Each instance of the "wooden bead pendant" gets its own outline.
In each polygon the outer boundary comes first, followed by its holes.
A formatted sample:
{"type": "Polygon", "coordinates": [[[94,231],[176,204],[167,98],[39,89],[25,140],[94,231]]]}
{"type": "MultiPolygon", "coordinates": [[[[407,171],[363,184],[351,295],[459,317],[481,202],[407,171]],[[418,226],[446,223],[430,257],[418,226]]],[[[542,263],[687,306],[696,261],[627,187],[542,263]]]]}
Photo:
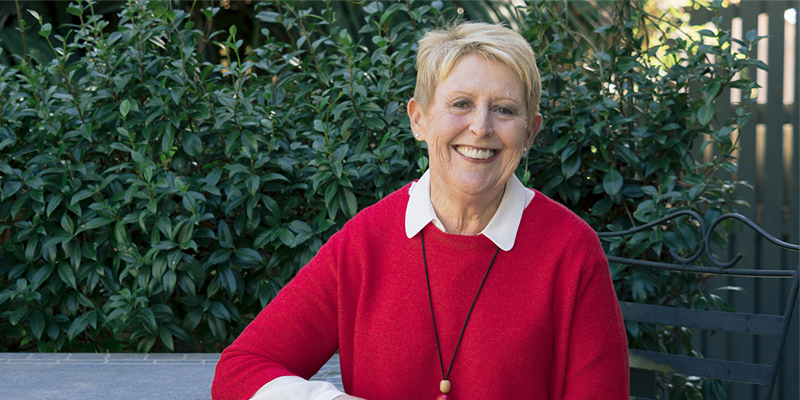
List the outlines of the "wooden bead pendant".
{"type": "Polygon", "coordinates": [[[438,400],[454,400],[452,395],[447,394],[450,392],[451,388],[451,384],[449,380],[442,380],[440,383],[440,390],[442,393],[435,399],[438,400]]]}

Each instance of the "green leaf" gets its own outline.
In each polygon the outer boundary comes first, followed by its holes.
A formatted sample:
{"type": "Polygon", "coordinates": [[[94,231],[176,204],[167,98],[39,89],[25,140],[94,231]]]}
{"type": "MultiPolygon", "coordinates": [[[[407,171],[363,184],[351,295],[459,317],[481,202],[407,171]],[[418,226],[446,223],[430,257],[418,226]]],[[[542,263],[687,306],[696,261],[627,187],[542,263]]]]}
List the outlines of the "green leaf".
{"type": "Polygon", "coordinates": [[[185,330],[190,332],[194,330],[200,323],[204,314],[198,309],[195,309],[188,312],[184,317],[182,325],[185,330]]]}
{"type": "Polygon", "coordinates": [[[617,60],[616,67],[617,71],[621,72],[625,72],[629,71],[634,68],[638,65],[638,63],[635,58],[627,56],[623,56],[617,60]]]}
{"type": "Polygon", "coordinates": [[[252,196],[256,195],[259,189],[260,185],[260,179],[258,175],[252,175],[246,179],[245,182],[245,186],[252,196]]]}
{"type": "MultiPolygon", "coordinates": [[[[193,133],[185,133],[182,141],[183,149],[189,156],[194,157],[201,157],[203,154],[203,145],[201,140],[198,136],[193,133]]],[[[217,183],[209,184],[213,186],[216,184],[217,183]]]]}
{"type": "Polygon", "coordinates": [[[560,154],[562,149],[569,143],[572,138],[568,135],[562,135],[552,146],[552,155],[556,155],[560,154]]]}
{"type": "Polygon", "coordinates": [[[77,290],[77,283],[74,270],[70,264],[62,262],[58,266],[58,273],[61,280],[72,288],[77,290]]]}
{"type": "Polygon", "coordinates": [[[201,286],[204,282],[206,277],[206,273],[201,264],[193,257],[189,255],[184,254],[179,268],[185,270],[189,275],[196,285],[201,286]]]}
{"type": "Polygon", "coordinates": [[[131,106],[130,105],[130,101],[127,99],[125,99],[121,102],[120,107],[120,112],[123,118],[125,118],[128,114],[130,110],[131,106]]]}
{"type": "Polygon", "coordinates": [[[357,212],[357,201],[355,196],[352,191],[346,188],[343,188],[342,192],[344,196],[340,196],[340,201],[343,197],[345,201],[342,210],[346,212],[350,217],[355,216],[357,212]]]}
{"type": "Polygon", "coordinates": [[[278,237],[283,244],[287,246],[291,247],[294,242],[295,235],[289,230],[285,228],[279,228],[278,231],[278,237]]]}
{"type": "Polygon", "coordinates": [[[164,289],[167,295],[169,295],[173,293],[175,289],[177,282],[178,277],[176,272],[172,270],[167,270],[163,275],[163,283],[164,289]]]}
{"type": "Polygon", "coordinates": [[[25,306],[20,304],[17,308],[12,311],[9,317],[9,321],[11,325],[17,325],[26,313],[27,309],[25,306]]]}
{"type": "Polygon", "coordinates": [[[178,247],[178,244],[174,242],[168,241],[157,241],[151,246],[154,248],[160,250],[169,250],[178,247]]]}
{"type": "Polygon", "coordinates": [[[161,233],[170,239],[172,239],[174,235],[173,234],[173,229],[171,221],[167,216],[162,214],[158,216],[156,224],[157,227],[161,233]]]}
{"type": "Polygon", "coordinates": [[[70,4],[66,9],[67,13],[76,16],[80,16],[83,14],[82,13],[81,9],[74,6],[70,4]]]}
{"type": "Polygon", "coordinates": [[[48,219],[51,215],[58,207],[61,204],[63,197],[61,194],[56,194],[51,196],[50,196],[47,207],[46,212],[48,219]]]}
{"type": "Polygon", "coordinates": [[[72,206],[79,202],[80,201],[92,196],[94,193],[93,191],[85,189],[79,191],[73,195],[70,201],[70,205],[72,206]]]}
{"type": "Polygon", "coordinates": [[[142,308],[137,310],[138,314],[144,328],[151,334],[157,334],[157,324],[155,316],[153,312],[150,308],[142,308]]]}
{"type": "Polygon", "coordinates": [[[276,12],[261,11],[256,15],[256,19],[257,18],[264,22],[273,23],[279,22],[278,18],[281,15],[276,12]]]}
{"type": "Polygon", "coordinates": [[[68,236],[74,236],[74,224],[72,220],[67,214],[66,211],[62,216],[60,223],[61,227],[70,235],[68,236]]]}
{"type": "Polygon", "coordinates": [[[592,215],[600,216],[605,214],[612,208],[614,204],[612,200],[607,198],[604,198],[599,200],[593,205],[592,210],[592,215]]]}
{"type": "Polygon", "coordinates": [[[233,253],[233,251],[229,249],[221,249],[217,250],[212,254],[207,263],[209,265],[216,265],[222,263],[226,261],[230,258],[233,253]]]}
{"type": "Polygon", "coordinates": [[[81,224],[76,232],[76,234],[87,230],[91,230],[99,228],[114,222],[114,220],[109,218],[96,217],[90,220],[86,224],[81,224]]]}
{"type": "Polygon", "coordinates": [[[632,135],[638,138],[646,138],[652,135],[652,132],[649,131],[647,126],[639,126],[632,131],[632,135]]]}
{"type": "Polygon", "coordinates": [[[128,241],[125,224],[121,222],[118,222],[115,227],[114,231],[115,239],[118,245],[122,245],[128,242],[128,241]]]}
{"type": "Polygon", "coordinates": [[[44,23],[38,33],[38,34],[43,37],[48,38],[50,35],[52,31],[52,25],[49,23],[44,23]]]}
{"type": "Polygon", "coordinates": [[[713,117],[714,117],[715,111],[713,103],[707,103],[698,110],[697,115],[698,123],[702,126],[707,126],[713,117]]]}
{"type": "Polygon", "coordinates": [[[273,238],[273,234],[271,230],[265,229],[260,233],[256,236],[253,242],[253,248],[259,249],[263,247],[270,242],[273,238]]]}
{"type": "Polygon", "coordinates": [[[42,244],[42,252],[44,252],[52,246],[54,246],[68,240],[71,236],[67,233],[63,231],[58,231],[50,237],[45,240],[42,244]]]}
{"type": "Polygon", "coordinates": [[[753,30],[748,31],[745,36],[746,40],[751,43],[756,41],[758,38],[758,31],[757,29],[753,29],[753,30]]]}
{"type": "Polygon", "coordinates": [[[28,203],[28,201],[30,198],[30,194],[24,194],[15,200],[11,210],[11,216],[16,217],[28,203]]]}
{"type": "Polygon", "coordinates": [[[39,241],[39,235],[33,235],[28,241],[25,248],[25,260],[29,263],[33,263],[38,257],[37,253],[37,249],[39,241]]]}
{"type": "Polygon", "coordinates": [[[40,310],[34,310],[31,314],[29,319],[30,327],[37,339],[41,339],[43,333],[45,328],[45,321],[44,316],[40,310]]]}
{"type": "Polygon", "coordinates": [[[565,179],[573,176],[577,173],[580,168],[581,164],[581,159],[579,154],[575,153],[567,159],[561,165],[561,171],[565,179]]]}
{"type": "Polygon", "coordinates": [[[67,336],[70,341],[73,340],[81,333],[86,329],[89,324],[89,318],[90,312],[88,312],[83,314],[74,320],[70,325],[67,331],[67,336]]]}
{"type": "Polygon", "coordinates": [[[194,224],[190,222],[183,225],[179,231],[177,239],[180,244],[182,245],[189,242],[192,238],[194,233],[194,224]]]}
{"type": "Polygon", "coordinates": [[[235,255],[241,260],[246,263],[262,263],[263,260],[260,254],[256,251],[252,249],[248,248],[240,248],[235,251],[235,255]]]}
{"type": "Polygon", "coordinates": [[[49,338],[54,340],[58,338],[60,334],[61,330],[58,325],[54,322],[51,321],[47,326],[47,334],[49,338]]]}
{"type": "Polygon", "coordinates": [[[31,280],[30,284],[34,286],[38,286],[40,285],[51,276],[55,268],[55,264],[50,263],[46,265],[39,268],[38,269],[31,280]]]}
{"type": "Polygon", "coordinates": [[[266,173],[268,174],[263,174],[261,177],[262,180],[266,182],[269,181],[278,180],[282,180],[287,182],[291,181],[288,178],[283,175],[275,173],[266,173]]]}
{"type": "Polygon", "coordinates": [[[221,303],[217,301],[212,301],[210,305],[210,310],[213,315],[226,321],[230,321],[231,317],[229,312],[225,306],[221,303]]]}
{"type": "Polygon", "coordinates": [[[640,333],[639,326],[638,322],[634,321],[625,321],[625,325],[627,330],[631,335],[631,336],[635,338],[639,338],[640,333]]]}
{"type": "Polygon", "coordinates": [[[229,227],[227,223],[223,220],[218,224],[217,234],[220,246],[225,248],[234,249],[233,242],[233,236],[229,227]]]}
{"type": "Polygon", "coordinates": [[[621,191],[623,184],[623,178],[620,172],[616,168],[611,168],[608,173],[604,176],[603,181],[603,189],[608,195],[612,197],[616,195],[621,191]]]}
{"type": "Polygon", "coordinates": [[[11,181],[5,183],[2,188],[2,200],[9,198],[19,191],[22,187],[22,182],[18,181],[11,181]]]}
{"type": "Polygon", "coordinates": [[[683,177],[683,181],[692,185],[701,185],[705,184],[705,180],[704,177],[699,174],[695,173],[690,173],[683,177]]]}
{"type": "Polygon", "coordinates": [[[162,326],[159,330],[159,337],[164,344],[170,351],[174,351],[175,349],[174,347],[173,336],[166,327],[162,326]]]}
{"type": "Polygon", "coordinates": [[[227,336],[226,325],[224,320],[213,315],[212,315],[207,318],[209,327],[212,332],[213,336],[220,342],[224,342],[227,336]]]}
{"type": "Polygon", "coordinates": [[[645,194],[649,196],[654,197],[658,196],[658,191],[654,186],[648,185],[646,186],[642,186],[641,189],[645,194]]]}
{"type": "Polygon", "coordinates": [[[1,305],[10,298],[14,296],[17,294],[16,290],[12,290],[11,288],[7,288],[4,290],[0,291],[0,305],[1,305]]]}

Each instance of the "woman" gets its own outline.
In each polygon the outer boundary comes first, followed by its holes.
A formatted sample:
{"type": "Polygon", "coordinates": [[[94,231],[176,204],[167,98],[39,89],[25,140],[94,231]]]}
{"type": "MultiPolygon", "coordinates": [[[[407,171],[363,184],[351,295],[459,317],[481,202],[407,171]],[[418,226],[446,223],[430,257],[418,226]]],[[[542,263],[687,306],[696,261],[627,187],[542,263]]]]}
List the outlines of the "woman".
{"type": "Polygon", "coordinates": [[[419,42],[417,86],[407,108],[414,137],[427,143],[430,168],[421,178],[362,211],[344,226],[221,355],[212,389],[214,399],[419,399],[628,399],[628,372],[626,336],[603,251],[593,230],[569,210],[536,191],[524,187],[513,173],[543,124],[539,113],[540,81],[533,51],[521,36],[502,26],[466,22],[446,30],[430,32],[419,42]],[[326,382],[306,382],[338,349],[345,395],[326,382]]]}

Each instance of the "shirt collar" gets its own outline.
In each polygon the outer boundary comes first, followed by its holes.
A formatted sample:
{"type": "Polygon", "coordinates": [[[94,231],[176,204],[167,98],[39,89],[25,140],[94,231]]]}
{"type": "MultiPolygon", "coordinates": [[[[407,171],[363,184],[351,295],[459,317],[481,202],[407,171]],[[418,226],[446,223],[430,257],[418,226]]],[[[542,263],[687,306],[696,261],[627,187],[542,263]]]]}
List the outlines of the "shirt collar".
{"type": "MultiPolygon", "coordinates": [[[[489,239],[502,250],[507,251],[513,248],[523,213],[534,197],[535,192],[524,187],[515,174],[511,176],[507,184],[503,198],[495,214],[486,227],[481,233],[489,239]]],[[[405,220],[405,229],[407,237],[411,238],[421,231],[427,224],[432,222],[437,228],[444,232],[444,228],[437,216],[431,202],[430,189],[430,169],[416,182],[412,183],[409,189],[409,200],[406,211],[405,220]]]]}

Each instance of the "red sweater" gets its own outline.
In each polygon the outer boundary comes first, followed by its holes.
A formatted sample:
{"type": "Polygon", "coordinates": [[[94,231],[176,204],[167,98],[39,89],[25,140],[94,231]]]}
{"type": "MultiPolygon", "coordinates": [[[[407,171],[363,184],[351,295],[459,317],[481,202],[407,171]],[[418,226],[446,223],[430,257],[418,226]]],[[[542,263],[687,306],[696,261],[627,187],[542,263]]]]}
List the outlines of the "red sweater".
{"type": "MultiPolygon", "coordinates": [[[[272,301],[221,356],[211,390],[214,400],[247,399],[266,383],[280,376],[294,375],[309,379],[339,349],[344,391],[367,400],[435,399],[442,377],[430,313],[419,234],[410,239],[405,236],[404,217],[409,196],[407,186],[359,213],[326,243],[315,258],[272,301]]],[[[525,210],[513,250],[500,252],[472,313],[451,373],[452,396],[458,400],[519,399],[628,399],[628,361],[625,331],[603,251],[593,230],[569,210],[538,192],[525,210]]],[[[443,233],[430,223],[424,231],[435,316],[446,371],[469,309],[497,246],[484,236],[462,236],[443,233]]]]}

